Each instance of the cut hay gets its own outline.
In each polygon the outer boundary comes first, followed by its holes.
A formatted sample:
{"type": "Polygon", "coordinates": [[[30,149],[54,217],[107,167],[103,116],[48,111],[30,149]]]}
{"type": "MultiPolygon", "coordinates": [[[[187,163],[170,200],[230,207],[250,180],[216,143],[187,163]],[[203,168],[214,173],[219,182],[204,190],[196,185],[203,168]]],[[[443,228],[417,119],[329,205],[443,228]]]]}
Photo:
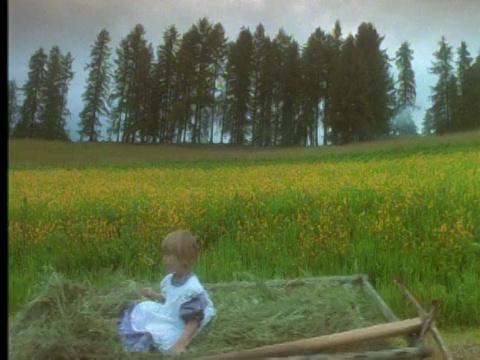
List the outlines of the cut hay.
{"type": "MultiPolygon", "coordinates": [[[[188,358],[245,349],[350,330],[385,322],[372,300],[355,285],[320,282],[301,286],[282,286],[273,288],[260,284],[252,287],[211,289],[210,293],[217,310],[217,317],[192,342],[188,349],[188,358]]],[[[72,282],[55,273],[42,285],[42,292],[17,315],[9,330],[9,359],[42,359],[109,358],[122,359],[161,358],[160,353],[144,354],[125,353],[117,335],[118,316],[125,305],[139,300],[138,289],[151,284],[138,284],[132,281],[119,280],[108,289],[97,289],[89,285],[72,282]]],[[[362,345],[362,349],[384,349],[392,345],[384,342],[362,345]]]]}

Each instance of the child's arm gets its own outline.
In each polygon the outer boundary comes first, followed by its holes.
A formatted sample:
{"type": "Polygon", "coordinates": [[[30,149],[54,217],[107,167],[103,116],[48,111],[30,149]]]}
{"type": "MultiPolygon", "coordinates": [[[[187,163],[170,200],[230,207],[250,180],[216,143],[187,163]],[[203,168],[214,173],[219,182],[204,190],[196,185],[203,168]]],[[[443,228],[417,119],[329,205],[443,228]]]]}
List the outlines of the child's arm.
{"type": "Polygon", "coordinates": [[[185,352],[188,345],[200,327],[202,321],[204,317],[204,310],[206,306],[206,301],[202,293],[198,295],[193,297],[188,301],[182,304],[180,308],[180,318],[184,321],[185,325],[185,329],[178,341],[176,343],[172,350],[174,354],[179,354],[185,352]]]}
{"type": "Polygon", "coordinates": [[[180,354],[186,351],[186,348],[199,328],[200,326],[200,321],[198,320],[191,320],[186,323],[185,329],[180,338],[175,344],[172,350],[172,353],[176,355],[176,354],[180,354]]]}

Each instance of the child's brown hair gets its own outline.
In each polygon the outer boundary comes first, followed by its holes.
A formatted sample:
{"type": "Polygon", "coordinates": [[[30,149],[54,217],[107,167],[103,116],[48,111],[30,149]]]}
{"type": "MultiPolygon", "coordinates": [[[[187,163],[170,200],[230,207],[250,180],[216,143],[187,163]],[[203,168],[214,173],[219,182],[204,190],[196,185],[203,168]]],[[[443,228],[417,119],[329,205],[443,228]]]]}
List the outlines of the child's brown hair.
{"type": "Polygon", "coordinates": [[[185,262],[188,267],[192,267],[196,262],[198,258],[199,252],[199,245],[196,237],[189,231],[174,231],[166,236],[162,243],[162,251],[165,253],[170,253],[175,255],[180,261],[185,262]]]}

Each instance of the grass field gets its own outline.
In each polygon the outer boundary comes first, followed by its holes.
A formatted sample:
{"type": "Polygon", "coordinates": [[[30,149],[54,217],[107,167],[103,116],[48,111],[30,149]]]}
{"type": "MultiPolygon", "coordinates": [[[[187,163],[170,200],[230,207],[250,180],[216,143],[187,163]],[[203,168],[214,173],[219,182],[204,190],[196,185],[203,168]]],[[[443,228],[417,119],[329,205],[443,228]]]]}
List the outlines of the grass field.
{"type": "Polygon", "coordinates": [[[115,272],[143,281],[157,282],[161,275],[159,243],[170,230],[188,227],[202,238],[204,252],[196,271],[205,282],[361,273],[368,274],[379,292],[401,318],[415,314],[394,286],[393,278],[400,277],[425,305],[434,297],[443,300],[438,326],[445,329],[470,327],[469,333],[480,327],[480,139],[480,132],[445,137],[415,138],[377,142],[368,144],[312,149],[258,149],[223,146],[185,146],[65,143],[15,140],[9,142],[9,304],[11,315],[36,294],[38,281],[45,266],[49,266],[73,279],[87,279],[101,285],[108,274],[115,272]]]}
{"type": "Polygon", "coordinates": [[[215,144],[211,145],[200,144],[196,145],[187,144],[175,145],[130,144],[101,142],[93,143],[46,142],[41,140],[10,140],[8,145],[9,149],[8,161],[10,169],[61,166],[73,167],[96,166],[125,166],[126,164],[138,166],[153,166],[172,162],[189,164],[207,161],[211,163],[252,160],[257,161],[266,160],[295,162],[313,160],[344,159],[348,160],[365,159],[373,155],[392,154],[396,157],[411,155],[415,153],[445,153],[462,150],[477,149],[479,145],[480,131],[445,136],[397,138],[367,143],[342,146],[331,146],[315,148],[296,147],[292,148],[257,148],[215,144]]]}

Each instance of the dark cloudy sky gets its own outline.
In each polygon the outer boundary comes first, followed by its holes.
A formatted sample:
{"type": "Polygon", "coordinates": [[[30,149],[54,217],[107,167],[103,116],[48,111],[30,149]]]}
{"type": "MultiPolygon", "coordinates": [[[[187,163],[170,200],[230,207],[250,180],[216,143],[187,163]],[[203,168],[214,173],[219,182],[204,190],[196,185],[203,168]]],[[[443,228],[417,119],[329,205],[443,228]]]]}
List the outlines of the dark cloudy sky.
{"type": "Polygon", "coordinates": [[[416,113],[416,124],[420,125],[425,109],[429,106],[430,86],[434,85],[437,78],[427,72],[433,59],[432,55],[438,48],[438,42],[443,34],[456,51],[461,41],[466,41],[473,58],[480,52],[480,0],[276,0],[29,0],[8,0],[9,35],[8,72],[9,79],[14,79],[20,87],[27,79],[29,57],[41,46],[47,53],[53,45],[58,45],[63,53],[71,52],[74,58],[75,77],[71,84],[68,106],[72,114],[67,126],[73,139],[78,139],[76,133],[79,113],[82,109],[81,94],[85,86],[85,65],[89,60],[90,48],[101,29],[106,28],[112,37],[111,48],[117,47],[121,39],[129,33],[137,23],[145,26],[147,39],[156,47],[160,44],[163,31],[173,23],[182,34],[201,17],[206,16],[210,21],[222,23],[230,40],[234,40],[242,26],[248,27],[253,31],[260,21],[270,36],[274,37],[281,26],[303,46],[317,26],[330,31],[337,19],[341,22],[344,35],[355,34],[360,22],[372,22],[380,34],[386,36],[382,44],[392,59],[402,41],[409,41],[415,53],[413,64],[417,86],[417,104],[422,109],[416,113]]]}

